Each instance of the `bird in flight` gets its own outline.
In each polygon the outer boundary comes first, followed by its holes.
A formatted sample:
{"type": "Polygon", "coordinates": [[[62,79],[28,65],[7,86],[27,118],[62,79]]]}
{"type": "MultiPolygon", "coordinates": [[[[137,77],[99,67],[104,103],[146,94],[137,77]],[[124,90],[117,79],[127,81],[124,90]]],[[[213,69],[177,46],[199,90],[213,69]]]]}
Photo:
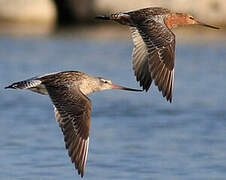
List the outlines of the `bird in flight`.
{"type": "Polygon", "coordinates": [[[45,95],[49,95],[49,96],[53,103],[56,120],[58,123],[63,133],[64,137],[65,145],[72,162],[80,175],[83,177],[87,158],[89,142],[90,117],[91,111],[91,101],[86,95],[94,92],[99,91],[110,89],[117,89],[131,91],[143,91],[141,90],[133,89],[113,84],[110,80],[105,79],[101,77],[94,77],[85,73],[76,71],[67,71],[63,72],[53,73],[37,77],[35,77],[22,81],[14,83],[4,88],[21,89],[26,89],[45,95]]]}
{"type": "Polygon", "coordinates": [[[132,55],[133,61],[133,68],[136,78],[140,85],[144,90],[148,91],[153,81],[158,88],[162,93],[163,97],[166,97],[167,101],[172,102],[174,79],[175,51],[175,36],[171,29],[175,28],[182,25],[186,25],[195,24],[204,26],[215,29],[220,29],[217,27],[213,26],[197,21],[192,15],[181,13],[177,13],[173,12],[168,9],[159,7],[152,7],[131,11],[125,12],[121,12],[105,16],[98,16],[95,18],[106,20],[112,20],[124,25],[130,26],[134,47],[132,55]]]}

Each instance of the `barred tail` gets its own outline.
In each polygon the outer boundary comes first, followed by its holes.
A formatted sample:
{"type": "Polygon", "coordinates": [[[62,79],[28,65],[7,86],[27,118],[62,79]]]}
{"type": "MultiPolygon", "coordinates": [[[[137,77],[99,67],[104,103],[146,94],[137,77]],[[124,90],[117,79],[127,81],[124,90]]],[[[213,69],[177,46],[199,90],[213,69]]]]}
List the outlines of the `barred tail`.
{"type": "Polygon", "coordinates": [[[32,79],[24,80],[25,81],[16,82],[4,88],[6,89],[10,88],[15,89],[27,89],[35,87],[40,85],[41,83],[41,81],[33,78],[32,79]]]}
{"type": "Polygon", "coordinates": [[[129,16],[123,13],[115,13],[114,14],[99,16],[95,17],[98,19],[109,20],[118,20],[122,17],[125,16],[129,16]]]}
{"type": "Polygon", "coordinates": [[[124,25],[130,25],[128,26],[132,25],[131,20],[129,19],[131,19],[129,14],[120,12],[121,13],[110,14],[112,15],[99,16],[95,17],[98,19],[107,20],[112,20],[124,25]]]}

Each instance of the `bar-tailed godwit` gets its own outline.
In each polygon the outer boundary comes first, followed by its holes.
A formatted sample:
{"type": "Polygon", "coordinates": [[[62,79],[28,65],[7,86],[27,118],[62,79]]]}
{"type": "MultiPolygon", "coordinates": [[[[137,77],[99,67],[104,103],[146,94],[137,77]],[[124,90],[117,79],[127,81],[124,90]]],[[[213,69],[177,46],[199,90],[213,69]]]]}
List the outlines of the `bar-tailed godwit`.
{"type": "Polygon", "coordinates": [[[133,89],[116,85],[109,80],[99,77],[94,77],[84,73],[76,71],[64,71],[66,72],[61,72],[49,74],[38,77],[36,77],[19,82],[14,83],[11,85],[4,88],[22,89],[26,89],[45,95],[49,95],[54,105],[55,116],[58,123],[64,135],[65,144],[72,162],[75,164],[75,168],[78,169],[78,173],[83,177],[87,158],[89,142],[90,117],[91,109],[91,102],[86,95],[94,92],[99,91],[110,89],[116,89],[132,91],[143,91],[141,90],[133,89]]]}
{"type": "Polygon", "coordinates": [[[134,47],[132,56],[133,58],[133,68],[137,81],[139,81],[142,88],[147,91],[150,87],[153,80],[154,80],[155,84],[162,93],[163,97],[166,97],[167,101],[172,102],[173,91],[174,81],[175,47],[175,36],[171,29],[181,25],[197,24],[200,25],[216,29],[220,29],[219,28],[199,22],[192,15],[181,13],[176,13],[169,10],[169,9],[157,7],[151,7],[132,11],[115,13],[108,16],[99,16],[96,18],[107,20],[112,20],[117,22],[121,24],[130,26],[134,47]]]}

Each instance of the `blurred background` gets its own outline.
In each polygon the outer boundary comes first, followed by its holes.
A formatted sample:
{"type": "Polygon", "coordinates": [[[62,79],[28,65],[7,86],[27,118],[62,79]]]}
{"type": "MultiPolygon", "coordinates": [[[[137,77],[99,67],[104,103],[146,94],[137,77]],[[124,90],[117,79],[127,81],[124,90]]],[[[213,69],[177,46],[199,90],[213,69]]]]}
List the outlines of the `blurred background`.
{"type": "Polygon", "coordinates": [[[4,87],[13,82],[22,80],[35,76],[57,71],[74,70],[85,72],[94,76],[101,76],[111,80],[115,83],[134,88],[140,88],[133,74],[131,57],[133,46],[128,27],[114,23],[95,20],[96,15],[155,6],[166,7],[178,12],[184,12],[191,13],[201,21],[221,28],[220,31],[197,26],[179,28],[174,30],[177,42],[176,47],[176,60],[173,103],[168,103],[153,85],[147,93],[126,92],[111,90],[89,95],[92,102],[92,120],[90,136],[90,147],[85,175],[85,179],[150,179],[161,180],[165,179],[184,180],[196,179],[201,180],[224,180],[226,176],[226,99],[225,95],[226,87],[225,79],[226,75],[226,0],[201,0],[197,1],[181,0],[67,0],[0,0],[0,136],[0,179],[43,179],[47,180],[74,179],[80,179],[71,163],[64,146],[64,141],[62,133],[55,120],[52,105],[48,97],[26,91],[4,90],[4,87]]]}
{"type": "Polygon", "coordinates": [[[221,0],[202,0],[191,2],[188,0],[169,0],[171,1],[163,0],[130,0],[129,2],[125,0],[116,0],[114,1],[106,0],[38,0],[34,1],[30,0],[0,0],[0,22],[1,26],[0,33],[3,34],[26,35],[31,34],[50,34],[58,32],[60,30],[74,32],[78,35],[82,35],[95,37],[116,36],[125,37],[125,33],[122,33],[128,28],[115,25],[112,27],[110,23],[105,23],[95,20],[94,16],[101,14],[107,14],[115,12],[132,10],[146,7],[155,6],[166,7],[177,12],[184,12],[193,14],[194,16],[207,23],[218,25],[224,27],[226,23],[226,18],[225,14],[226,8],[226,3],[221,0]],[[108,30],[113,28],[117,28],[121,30],[119,34],[114,31],[108,30]]]}

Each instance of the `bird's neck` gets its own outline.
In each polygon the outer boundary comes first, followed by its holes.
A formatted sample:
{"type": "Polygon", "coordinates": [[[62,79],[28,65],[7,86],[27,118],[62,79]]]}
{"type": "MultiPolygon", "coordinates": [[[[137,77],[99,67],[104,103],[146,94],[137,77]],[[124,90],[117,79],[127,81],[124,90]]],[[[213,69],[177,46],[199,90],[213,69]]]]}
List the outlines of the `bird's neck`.
{"type": "Polygon", "coordinates": [[[82,93],[86,95],[87,94],[93,93],[100,90],[98,87],[97,89],[98,85],[98,80],[97,82],[94,78],[93,80],[84,80],[80,83],[79,88],[82,93]]]}

